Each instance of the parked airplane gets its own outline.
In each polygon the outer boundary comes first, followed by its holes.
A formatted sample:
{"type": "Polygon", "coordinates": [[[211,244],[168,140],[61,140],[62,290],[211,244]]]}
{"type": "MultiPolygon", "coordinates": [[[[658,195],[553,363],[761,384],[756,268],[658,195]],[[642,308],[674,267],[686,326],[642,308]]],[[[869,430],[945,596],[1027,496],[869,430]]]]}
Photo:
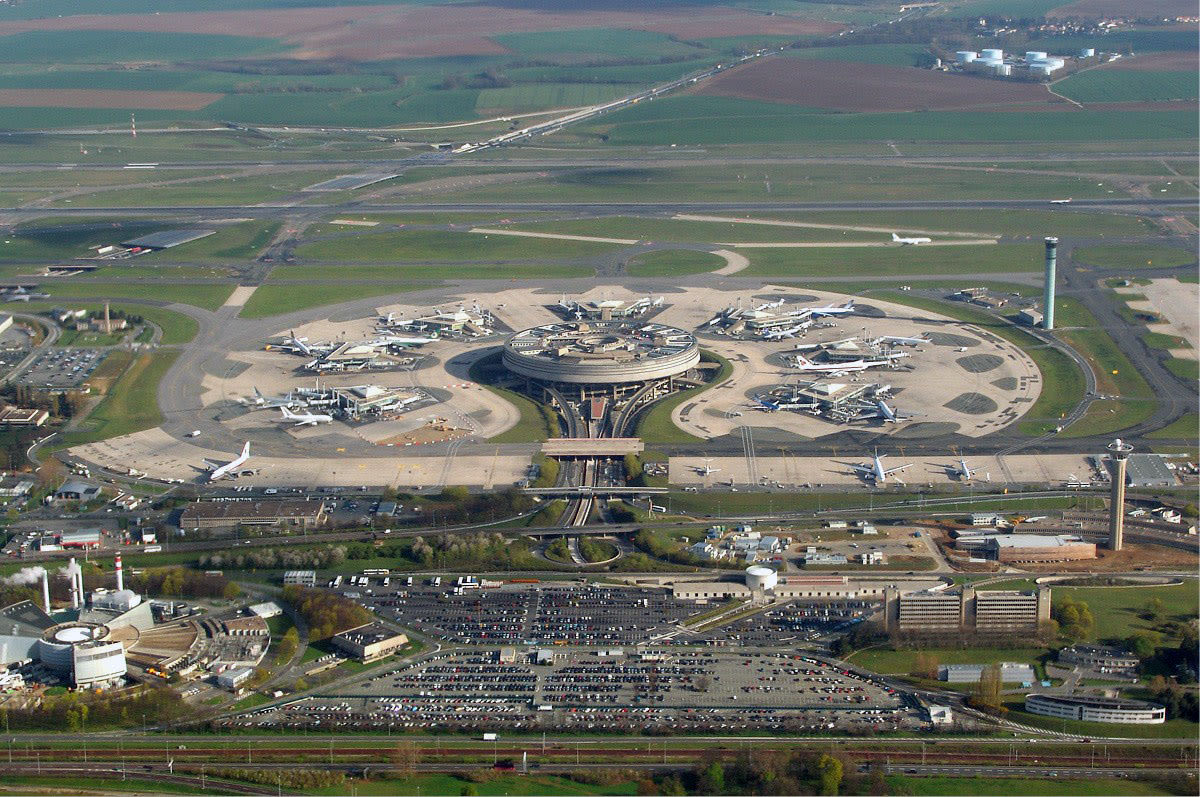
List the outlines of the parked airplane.
{"type": "Polygon", "coordinates": [[[768,340],[779,340],[794,337],[795,335],[805,331],[810,327],[812,322],[810,321],[785,328],[769,330],[763,335],[763,339],[768,340]]]}
{"type": "Polygon", "coordinates": [[[285,420],[294,422],[294,426],[315,426],[321,423],[330,423],[334,420],[331,415],[325,414],[307,412],[299,414],[293,413],[286,407],[280,407],[282,414],[281,420],[285,420]]]}
{"type": "Polygon", "coordinates": [[[1069,198],[1063,199],[1056,199],[1050,200],[1050,204],[1058,204],[1063,205],[1070,204],[1073,198],[1069,198]]]}
{"type": "Polygon", "coordinates": [[[903,237],[893,232],[892,235],[892,241],[904,245],[912,245],[923,244],[932,242],[932,238],[919,236],[913,237],[903,237]]]}
{"type": "Polygon", "coordinates": [[[908,419],[910,416],[904,414],[888,405],[886,401],[879,398],[876,402],[877,417],[881,417],[885,422],[892,423],[898,423],[908,419]]]}
{"type": "Polygon", "coordinates": [[[209,482],[215,482],[227,476],[235,478],[238,474],[238,468],[250,459],[250,443],[248,440],[244,446],[240,455],[230,462],[226,464],[215,467],[209,475],[209,482]]]}
{"type": "Polygon", "coordinates": [[[889,476],[912,466],[910,463],[890,468],[884,468],[882,461],[883,458],[876,452],[871,463],[862,465],[853,465],[851,466],[856,472],[876,485],[884,484],[889,476]]]}
{"type": "Polygon", "coordinates": [[[793,359],[794,367],[804,372],[824,373],[833,376],[837,376],[864,371],[873,367],[889,365],[889,360],[869,360],[859,359],[854,361],[835,363],[816,363],[801,355],[796,355],[793,359]]]}
{"type": "Polygon", "coordinates": [[[854,312],[854,306],[855,300],[852,298],[843,304],[839,305],[805,308],[807,314],[814,317],[844,315],[854,312]]]}
{"type": "Polygon", "coordinates": [[[712,468],[707,461],[703,466],[693,466],[693,470],[698,474],[703,476],[707,476],[713,473],[720,472],[721,469],[717,468],[712,468]]]}
{"type": "Polygon", "coordinates": [[[868,341],[868,345],[878,345],[882,344],[889,345],[896,345],[917,346],[929,343],[928,339],[916,337],[882,336],[868,341]]]}
{"type": "Polygon", "coordinates": [[[299,405],[303,405],[304,401],[299,401],[288,396],[284,397],[267,397],[263,395],[259,389],[254,387],[254,399],[243,398],[238,401],[243,405],[252,404],[256,407],[263,408],[293,407],[299,405]]]}
{"type": "Polygon", "coordinates": [[[970,481],[975,474],[974,472],[965,461],[964,457],[959,457],[957,467],[955,472],[960,481],[970,481]]]}

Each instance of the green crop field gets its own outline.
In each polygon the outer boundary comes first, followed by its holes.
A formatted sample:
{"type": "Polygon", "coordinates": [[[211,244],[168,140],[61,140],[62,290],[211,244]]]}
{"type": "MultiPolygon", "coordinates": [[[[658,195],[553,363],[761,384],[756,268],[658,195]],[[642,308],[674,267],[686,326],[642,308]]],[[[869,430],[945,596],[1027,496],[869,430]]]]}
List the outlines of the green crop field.
{"type": "Polygon", "coordinates": [[[365,298],[395,294],[427,288],[427,284],[394,282],[370,284],[338,283],[310,284],[267,283],[257,288],[238,315],[244,318],[260,318],[365,298]]]}
{"type": "Polygon", "coordinates": [[[633,88],[624,84],[548,83],[526,83],[504,88],[485,89],[478,92],[475,109],[480,115],[496,112],[523,112],[554,108],[575,107],[596,104],[613,100],[630,93],[633,88]]]}
{"type": "Polygon", "coordinates": [[[1195,252],[1180,248],[1153,244],[1112,244],[1080,248],[1074,251],[1072,257],[1083,263],[1100,268],[1159,268],[1181,266],[1196,262],[1197,258],[1195,252]]]}
{"type": "Polygon", "coordinates": [[[433,262],[456,262],[575,258],[601,254],[614,249],[613,245],[602,243],[428,230],[411,230],[394,232],[351,235],[304,244],[294,250],[297,258],[315,261],[338,262],[394,262],[399,260],[433,262]]]}
{"type": "Polygon", "coordinates": [[[1003,244],[988,246],[823,248],[788,248],[742,249],[737,251],[751,259],[750,267],[740,272],[741,276],[780,277],[884,276],[958,274],[1000,274],[1008,272],[1030,272],[1042,269],[1041,247],[1033,244],[1003,244]]]}
{"type": "Polygon", "coordinates": [[[1197,99],[1196,72],[1136,70],[1106,70],[1096,69],[1073,75],[1055,84],[1055,91],[1082,103],[1190,100],[1197,99]]]}
{"type": "Polygon", "coordinates": [[[150,354],[143,354],[134,361],[91,414],[74,429],[59,436],[54,442],[54,448],[64,448],[111,438],[159,426],[163,419],[155,397],[158,384],[178,356],[178,351],[161,351],[150,354]]]}
{"type": "Polygon", "coordinates": [[[726,263],[723,258],[706,252],[691,250],[657,250],[637,255],[626,263],[625,270],[630,276],[645,277],[681,276],[709,272],[721,267],[726,263]]]}
{"type": "Polygon", "coordinates": [[[621,110],[583,128],[607,136],[608,143],[621,146],[712,145],[759,143],[870,141],[874,140],[969,142],[1041,140],[1050,141],[1193,140],[1197,135],[1196,116],[1188,111],[1080,111],[1072,113],[937,111],[906,113],[826,113],[807,108],[735,98],[690,95],[673,96],[621,110]]]}
{"type": "Polygon", "coordinates": [[[45,70],[0,73],[0,88],[28,88],[179,91],[260,94],[275,91],[292,91],[381,90],[395,87],[395,81],[379,74],[255,74],[231,72],[159,68],[134,70],[97,68],[93,69],[45,70]]]}

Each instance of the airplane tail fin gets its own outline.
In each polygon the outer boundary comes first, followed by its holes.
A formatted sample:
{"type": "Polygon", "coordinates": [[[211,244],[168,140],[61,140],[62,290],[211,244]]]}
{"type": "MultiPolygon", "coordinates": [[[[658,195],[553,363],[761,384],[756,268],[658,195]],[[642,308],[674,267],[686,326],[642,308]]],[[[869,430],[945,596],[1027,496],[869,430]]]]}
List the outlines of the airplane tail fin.
{"type": "Polygon", "coordinates": [[[893,242],[899,242],[900,238],[897,233],[894,232],[891,234],[893,242]]]}
{"type": "Polygon", "coordinates": [[[257,399],[264,399],[263,395],[257,387],[254,388],[254,393],[257,399]]]}
{"type": "Polygon", "coordinates": [[[242,457],[248,458],[250,455],[250,443],[248,440],[244,445],[242,452],[242,457]]]}
{"type": "Polygon", "coordinates": [[[282,414],[285,419],[290,419],[294,418],[293,413],[285,406],[281,406],[280,409],[282,414]]]}

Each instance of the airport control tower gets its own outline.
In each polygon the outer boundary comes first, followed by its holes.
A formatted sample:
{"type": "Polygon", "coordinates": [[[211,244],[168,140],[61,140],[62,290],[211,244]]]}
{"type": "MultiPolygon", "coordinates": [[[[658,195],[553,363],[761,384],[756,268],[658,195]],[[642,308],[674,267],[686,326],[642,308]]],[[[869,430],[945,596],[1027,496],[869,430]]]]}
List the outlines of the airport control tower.
{"type": "Polygon", "coordinates": [[[1045,242],[1045,268],[1044,285],[1043,316],[1042,327],[1047,330],[1054,330],[1054,308],[1055,294],[1057,237],[1046,237],[1045,242]]]}
{"type": "Polygon", "coordinates": [[[1123,546],[1123,531],[1124,505],[1127,459],[1133,447],[1118,438],[1107,446],[1110,456],[1111,493],[1109,527],[1109,549],[1118,552],[1123,546]]]}

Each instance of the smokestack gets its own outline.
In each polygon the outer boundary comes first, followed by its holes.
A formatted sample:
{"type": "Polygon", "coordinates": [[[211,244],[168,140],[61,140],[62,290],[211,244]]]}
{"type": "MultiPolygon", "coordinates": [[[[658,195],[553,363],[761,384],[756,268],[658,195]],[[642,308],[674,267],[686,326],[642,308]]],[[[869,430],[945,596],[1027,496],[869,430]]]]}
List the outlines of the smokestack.
{"type": "Polygon", "coordinates": [[[71,557],[65,571],[70,581],[69,589],[72,609],[79,609],[79,595],[77,591],[77,575],[79,568],[74,557],[71,557]]]}
{"type": "Polygon", "coordinates": [[[106,334],[110,334],[112,330],[110,315],[110,304],[106,301],[104,304],[104,327],[103,332],[106,334]]]}
{"type": "Polygon", "coordinates": [[[114,564],[116,577],[116,588],[119,592],[124,589],[123,584],[123,573],[121,556],[118,552],[115,556],[114,564]]]}
{"type": "Polygon", "coordinates": [[[43,570],[42,577],[42,593],[45,613],[50,614],[51,610],[51,605],[49,587],[49,578],[48,571],[43,570]]]}
{"type": "Polygon", "coordinates": [[[81,567],[77,572],[76,579],[77,577],[77,592],[79,600],[79,608],[84,608],[86,601],[84,585],[81,567]]]}
{"type": "Polygon", "coordinates": [[[1111,483],[1109,530],[1108,548],[1118,552],[1123,546],[1123,529],[1125,486],[1127,459],[1133,447],[1118,438],[1107,446],[1111,459],[1110,473],[1111,483]]]}
{"type": "Polygon", "coordinates": [[[1055,294],[1057,237],[1046,237],[1045,242],[1045,265],[1043,311],[1043,320],[1042,327],[1047,330],[1054,330],[1054,310],[1055,294]]]}

